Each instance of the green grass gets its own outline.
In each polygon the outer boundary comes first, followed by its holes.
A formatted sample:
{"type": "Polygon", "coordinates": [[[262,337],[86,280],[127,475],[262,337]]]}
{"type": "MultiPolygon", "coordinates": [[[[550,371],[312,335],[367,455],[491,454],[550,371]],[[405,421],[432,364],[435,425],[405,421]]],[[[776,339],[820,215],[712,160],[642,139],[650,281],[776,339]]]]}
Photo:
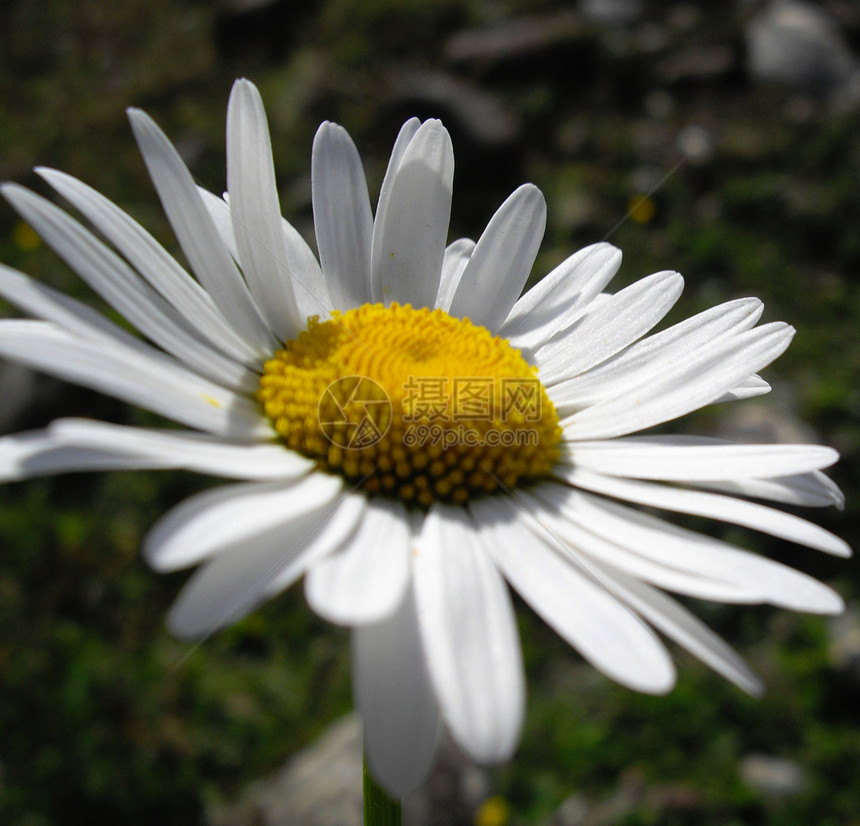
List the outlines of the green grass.
{"type": "MultiPolygon", "coordinates": [[[[549,202],[549,226],[536,272],[544,272],[577,247],[602,239],[641,191],[640,180],[657,180],[677,163],[676,132],[692,122],[710,129],[714,152],[704,161],[683,163],[653,195],[655,215],[645,226],[628,219],[610,237],[626,252],[619,285],[661,268],[683,271],[689,284],[673,320],[735,296],[757,294],[767,302],[766,320],[785,319],[799,328],[793,348],[766,375],[791,393],[793,410],[845,455],[834,475],[849,496],[845,513],[812,515],[853,542],[858,537],[860,324],[860,154],[856,143],[860,114],[810,101],[802,119],[788,92],[751,86],[739,68],[722,78],[673,81],[660,72],[664,60],[691,45],[725,42],[740,54],[741,23],[701,6],[691,29],[680,33],[656,13],[646,24],[663,28],[665,45],[656,53],[637,45],[637,30],[608,35],[586,25],[564,61],[524,58],[517,71],[478,62],[449,70],[505,107],[520,125],[516,139],[499,165],[483,166],[480,153],[458,152],[453,233],[476,235],[507,191],[526,179],[543,187],[549,202]],[[648,114],[647,95],[666,92],[673,104],[661,118],[648,114]],[[565,67],[579,67],[573,83],[565,67]]],[[[130,824],[202,822],[207,804],[230,798],[304,745],[350,706],[346,634],[314,618],[297,587],[235,627],[190,650],[166,635],[163,617],[186,575],[156,576],[138,558],[141,536],[167,508],[210,483],[188,474],[121,474],[38,480],[4,487],[0,498],[0,821],[31,826],[88,823],[97,818],[130,824]]],[[[318,121],[327,118],[347,124],[366,159],[372,188],[378,187],[393,137],[388,79],[408,69],[444,68],[445,42],[459,28],[562,7],[551,2],[465,3],[347,3],[329,0],[299,5],[232,42],[214,4],[199,2],[76,2],[15,0],[0,45],[0,175],[44,190],[29,170],[36,164],[56,166],[83,178],[139,217],[167,245],[175,248],[123,115],[129,104],[146,108],[187,153],[199,180],[217,192],[224,187],[224,115],[232,78],[246,75],[259,84],[268,106],[284,211],[302,230],[310,229],[309,186],[310,142],[318,121]]],[[[860,730],[853,687],[830,664],[826,621],[758,609],[697,605],[695,609],[742,651],[769,684],[766,697],[754,702],[681,654],[679,686],[666,698],[639,697],[599,677],[524,608],[520,615],[529,675],[529,712],[521,748],[512,762],[492,773],[494,791],[509,801],[515,823],[540,823],[574,791],[598,802],[635,777],[650,791],[619,821],[625,824],[846,824],[860,811],[860,730]],[[799,796],[777,804],[742,783],[739,761],[754,751],[791,758],[804,766],[809,784],[799,796]]],[[[58,415],[86,415],[139,424],[151,418],[46,380],[15,429],[38,427],[58,415]]],[[[82,297],[88,293],[44,247],[26,251],[15,244],[16,217],[0,209],[0,260],[82,297]]],[[[850,599],[857,591],[856,567],[735,531],[731,537],[832,581],[850,599]]],[[[718,428],[724,409],[692,418],[687,427],[718,428]]]]}

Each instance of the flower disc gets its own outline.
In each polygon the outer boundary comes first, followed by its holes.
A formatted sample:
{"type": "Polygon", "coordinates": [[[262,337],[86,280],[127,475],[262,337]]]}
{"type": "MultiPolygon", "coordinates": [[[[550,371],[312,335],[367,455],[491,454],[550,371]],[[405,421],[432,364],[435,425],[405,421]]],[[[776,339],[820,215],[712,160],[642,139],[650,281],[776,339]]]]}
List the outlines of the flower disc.
{"type": "Polygon", "coordinates": [[[475,495],[515,486],[520,480],[547,476],[557,460],[561,433],[556,412],[534,370],[508,342],[465,319],[456,319],[443,311],[400,305],[366,304],[321,323],[314,317],[298,338],[287,343],[265,365],[257,397],[279,435],[289,447],[317,460],[322,468],[358,482],[367,492],[390,495],[426,508],[435,501],[465,502],[475,495]]]}

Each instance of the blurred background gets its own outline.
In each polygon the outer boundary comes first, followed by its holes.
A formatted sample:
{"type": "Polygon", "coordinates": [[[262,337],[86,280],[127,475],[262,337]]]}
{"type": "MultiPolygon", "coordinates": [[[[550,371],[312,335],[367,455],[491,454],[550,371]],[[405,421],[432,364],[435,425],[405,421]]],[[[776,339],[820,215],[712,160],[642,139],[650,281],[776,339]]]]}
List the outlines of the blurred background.
{"type": "MultiPolygon", "coordinates": [[[[678,269],[688,287],[668,322],[734,297],[757,295],[766,302],[765,320],[787,320],[799,331],[789,352],[764,373],[775,389],[768,397],[704,412],[679,423],[680,429],[745,439],[823,441],[844,454],[832,475],[847,492],[847,510],[808,514],[857,545],[860,395],[860,6],[851,0],[812,3],[499,0],[123,0],[0,0],[0,176],[45,191],[31,168],[52,165],[80,177],[128,210],[172,250],[177,249],[124,118],[128,105],[147,109],[175,142],[201,184],[219,193],[224,187],[225,111],[232,80],[245,75],[258,85],[268,108],[283,211],[311,240],[310,145],[320,120],[345,124],[363,154],[374,199],[398,128],[407,116],[441,116],[453,135],[456,159],[452,235],[477,237],[499,203],[521,182],[534,181],[548,197],[549,221],[534,279],[581,246],[607,238],[625,252],[615,289],[658,269],[678,269]]],[[[187,575],[155,576],[138,557],[141,535],[167,508],[214,481],[186,473],[82,474],[10,485],[0,490],[0,822],[30,826],[108,821],[128,824],[349,824],[361,795],[355,784],[359,740],[351,717],[347,635],[313,617],[298,587],[233,628],[192,649],[167,636],[163,616],[187,575]]],[[[694,603],[694,610],[741,651],[769,686],[764,699],[751,700],[681,652],[679,687],[666,698],[643,697],[616,686],[591,669],[523,606],[519,613],[529,680],[528,716],[521,747],[510,765],[488,771],[472,767],[450,746],[443,751],[439,771],[406,808],[412,824],[582,824],[859,824],[860,815],[860,610],[857,565],[729,527],[696,525],[830,581],[847,599],[846,616],[829,620],[772,610],[694,603]]],[[[0,432],[37,428],[58,416],[87,416],[131,424],[157,424],[150,415],[4,363],[0,367],[0,432]]],[[[0,208],[0,260],[89,301],[88,293],[4,203],[0,208]]]]}

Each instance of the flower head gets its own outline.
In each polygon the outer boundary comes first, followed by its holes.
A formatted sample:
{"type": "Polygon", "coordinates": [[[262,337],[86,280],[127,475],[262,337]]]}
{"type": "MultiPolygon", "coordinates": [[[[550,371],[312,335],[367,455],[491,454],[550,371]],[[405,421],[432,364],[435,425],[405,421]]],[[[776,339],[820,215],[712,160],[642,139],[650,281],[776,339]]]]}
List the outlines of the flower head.
{"type": "Polygon", "coordinates": [[[546,204],[536,186],[522,185],[499,208],[478,241],[447,241],[454,164],[450,137],[439,121],[407,120],[396,140],[374,214],[356,147],[342,127],[325,122],[315,137],[312,162],[316,254],[280,213],[265,113],[255,86],[238,80],[228,109],[227,192],[222,199],[198,187],[167,138],[145,113],[128,113],[144,159],[192,274],[183,269],[136,221],[82,182],[55,170],[37,171],[92,224],[91,230],[52,203],[13,183],[2,194],[55,251],[143,336],[132,335],[87,306],[7,267],[0,267],[0,294],[33,319],[0,321],[0,353],[35,368],[136,404],[188,428],[141,429],[73,418],[0,440],[0,475],[6,480],[70,471],[122,468],[185,468],[237,481],[192,497],[169,512],[146,536],[143,555],[160,572],[197,566],[169,614],[169,628],[184,638],[200,638],[235,621],[303,577],[307,601],[321,616],[352,628],[354,689],[372,771],[393,794],[403,794],[422,780],[431,762],[440,719],[468,754],[485,763],[507,759],[517,745],[524,712],[524,671],[508,585],[601,672],[631,688],[660,694],[673,686],[675,667],[657,633],[676,641],[747,692],[759,692],[759,681],[733,651],[666,592],[738,603],[766,603],[825,614],[841,610],[839,595],[797,570],[671,523],[649,510],[693,514],[743,526],[837,555],[850,554],[844,542],[817,526],[756,500],[809,506],[842,505],[841,493],[820,471],[838,458],[834,450],[814,445],[742,445],[703,437],[636,434],[714,402],[744,399],[770,389],[756,374],[784,351],[795,331],[783,323],[758,324],[763,305],[755,299],[733,300],[652,334],[682,292],[681,275],[661,271],[613,294],[605,291],[620,263],[620,252],[604,242],[575,253],[521,296],[543,234],[546,204]]]}

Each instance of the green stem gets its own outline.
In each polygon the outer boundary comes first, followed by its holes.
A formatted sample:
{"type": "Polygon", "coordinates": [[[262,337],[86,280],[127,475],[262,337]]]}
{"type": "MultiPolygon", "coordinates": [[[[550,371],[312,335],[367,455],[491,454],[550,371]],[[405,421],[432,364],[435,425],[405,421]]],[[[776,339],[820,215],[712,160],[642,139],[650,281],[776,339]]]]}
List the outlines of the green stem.
{"type": "Polygon", "coordinates": [[[401,826],[401,802],[392,798],[373,778],[367,764],[366,755],[364,761],[364,778],[363,782],[364,804],[364,826],[401,826]]]}

